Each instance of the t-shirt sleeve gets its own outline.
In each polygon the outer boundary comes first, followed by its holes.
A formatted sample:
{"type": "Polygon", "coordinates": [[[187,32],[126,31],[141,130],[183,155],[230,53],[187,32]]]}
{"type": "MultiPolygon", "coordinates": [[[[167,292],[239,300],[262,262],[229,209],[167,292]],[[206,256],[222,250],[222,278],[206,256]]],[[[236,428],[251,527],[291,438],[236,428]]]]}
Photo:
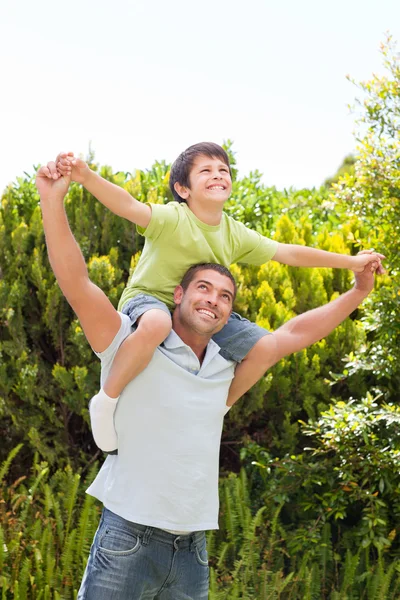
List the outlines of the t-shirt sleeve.
{"type": "Polygon", "coordinates": [[[236,221],[235,224],[235,237],[237,241],[234,258],[233,262],[244,263],[256,265],[261,265],[273,258],[277,250],[278,242],[266,237],[255,231],[248,228],[243,224],[236,221]]]}
{"type": "Polygon", "coordinates": [[[101,384],[103,384],[103,380],[107,375],[116,354],[120,346],[125,339],[132,331],[132,324],[130,319],[126,314],[119,313],[121,320],[120,328],[109,346],[102,353],[94,352],[99,358],[101,362],[101,384]]]}
{"type": "Polygon", "coordinates": [[[176,203],[172,202],[165,205],[161,204],[154,204],[148,203],[151,209],[151,218],[147,228],[145,228],[138,226],[136,228],[139,234],[152,241],[156,240],[161,235],[170,235],[174,230],[178,221],[178,213],[176,203]]]}

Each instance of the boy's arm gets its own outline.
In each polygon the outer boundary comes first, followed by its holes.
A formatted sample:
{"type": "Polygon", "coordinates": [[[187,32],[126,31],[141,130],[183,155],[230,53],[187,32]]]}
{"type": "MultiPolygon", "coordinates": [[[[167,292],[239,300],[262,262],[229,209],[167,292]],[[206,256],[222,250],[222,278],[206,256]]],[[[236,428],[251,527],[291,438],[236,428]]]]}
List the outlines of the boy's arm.
{"type": "Polygon", "coordinates": [[[72,180],[82,184],[92,195],[115,214],[128,220],[146,229],[151,219],[151,209],[148,205],[138,201],[134,198],[124,189],[106,180],[90,169],[88,165],[83,160],[74,157],[72,153],[60,153],[56,160],[57,169],[62,175],[71,176],[72,180]]]}
{"type": "Polygon", "coordinates": [[[69,177],[58,175],[54,161],[47,164],[37,172],[36,183],[39,192],[46,243],[51,266],[62,292],[77,315],[83,330],[90,344],[95,351],[102,352],[111,344],[121,325],[121,320],[120,316],[102,290],[90,281],[84,258],[78,245],[70,229],[64,206],[64,198],[68,190],[70,181],[69,177]]]}
{"type": "Polygon", "coordinates": [[[373,262],[378,262],[378,266],[377,273],[382,274],[384,271],[380,263],[381,260],[385,258],[384,255],[370,251],[366,251],[356,256],[345,255],[299,245],[278,243],[276,252],[272,259],[281,263],[296,267],[314,267],[345,268],[350,269],[356,272],[362,272],[365,266],[373,262]]]}

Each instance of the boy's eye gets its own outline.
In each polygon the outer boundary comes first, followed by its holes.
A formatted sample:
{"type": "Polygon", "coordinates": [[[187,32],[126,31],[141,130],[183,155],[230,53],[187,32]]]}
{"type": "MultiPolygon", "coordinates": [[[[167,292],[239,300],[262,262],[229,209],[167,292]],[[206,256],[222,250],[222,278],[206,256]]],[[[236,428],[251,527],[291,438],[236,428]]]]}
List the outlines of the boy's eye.
{"type": "Polygon", "coordinates": [[[203,169],[202,168],[201,172],[209,172],[209,169],[207,168],[203,169]]]}

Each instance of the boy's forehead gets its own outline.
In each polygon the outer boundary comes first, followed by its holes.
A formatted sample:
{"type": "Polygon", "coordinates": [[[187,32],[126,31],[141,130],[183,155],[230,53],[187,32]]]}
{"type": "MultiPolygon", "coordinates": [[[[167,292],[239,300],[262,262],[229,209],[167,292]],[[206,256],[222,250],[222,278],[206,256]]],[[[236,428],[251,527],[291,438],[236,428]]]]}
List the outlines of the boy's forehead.
{"type": "Polygon", "coordinates": [[[193,168],[208,164],[222,164],[227,166],[226,163],[219,158],[217,157],[212,157],[205,155],[202,154],[197,156],[196,157],[193,163],[193,168]]]}

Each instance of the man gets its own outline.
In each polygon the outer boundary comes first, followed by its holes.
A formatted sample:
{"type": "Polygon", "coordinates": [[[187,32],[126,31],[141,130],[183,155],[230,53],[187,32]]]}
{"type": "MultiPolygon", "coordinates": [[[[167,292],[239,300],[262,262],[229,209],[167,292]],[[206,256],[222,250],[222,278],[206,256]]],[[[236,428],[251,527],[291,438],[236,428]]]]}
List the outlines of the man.
{"type": "MultiPolygon", "coordinates": [[[[236,291],[235,282],[227,269],[218,265],[205,264],[191,268],[174,293],[173,331],[155,353],[148,367],[123,389],[115,416],[115,428],[101,430],[105,406],[92,407],[91,411],[96,439],[100,445],[114,446],[118,435],[118,455],[108,457],[89,491],[104,503],[104,511],[94,541],[78,598],[82,600],[124,599],[139,600],[205,600],[208,596],[208,569],[204,530],[217,528],[218,498],[218,456],[223,417],[237,398],[228,393],[236,364],[221,357],[211,336],[222,328],[230,315],[236,291]]],[[[130,318],[115,310],[103,292],[90,281],[83,257],[69,227],[63,203],[69,184],[68,176],[58,176],[53,162],[38,171],[37,186],[40,194],[46,240],[50,262],[63,293],[77,315],[89,342],[102,361],[102,379],[106,377],[118,348],[131,332],[130,318]]],[[[380,266],[376,262],[369,270],[357,275],[354,287],[331,303],[292,319],[267,338],[270,354],[265,366],[265,371],[283,357],[315,342],[328,334],[353,311],[373,288],[374,270],[380,266]]]]}

